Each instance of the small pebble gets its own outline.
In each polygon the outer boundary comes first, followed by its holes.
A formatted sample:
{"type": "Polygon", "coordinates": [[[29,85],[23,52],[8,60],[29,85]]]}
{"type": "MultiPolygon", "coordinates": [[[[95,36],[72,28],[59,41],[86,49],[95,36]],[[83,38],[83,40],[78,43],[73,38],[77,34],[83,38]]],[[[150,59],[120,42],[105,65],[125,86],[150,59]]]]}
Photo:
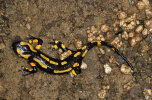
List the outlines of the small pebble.
{"type": "Polygon", "coordinates": [[[90,38],[94,36],[94,34],[90,33],[88,34],[88,38],[90,38]]]}
{"type": "Polygon", "coordinates": [[[88,30],[86,31],[88,34],[92,32],[91,31],[90,29],[86,29],[88,30]]]}
{"type": "Polygon", "coordinates": [[[110,33],[112,32],[108,32],[107,31],[105,40],[111,40],[111,39],[113,36],[114,35],[110,33]]]}
{"type": "Polygon", "coordinates": [[[149,1],[151,0],[143,0],[141,1],[145,4],[146,8],[149,8],[150,6],[150,2],[149,1]]]}
{"type": "Polygon", "coordinates": [[[142,35],[147,36],[149,33],[148,29],[144,28],[143,32],[142,30],[142,35]]]}
{"type": "Polygon", "coordinates": [[[61,55],[60,53],[60,60],[64,60],[66,58],[71,55],[71,52],[67,52],[69,51],[65,52],[64,51],[61,55]]]}
{"type": "Polygon", "coordinates": [[[82,45],[82,41],[78,40],[75,40],[74,42],[75,46],[77,49],[81,49],[82,45]]]}
{"type": "Polygon", "coordinates": [[[141,25],[137,26],[137,28],[135,30],[136,33],[138,33],[142,32],[143,28],[143,25],[141,25]]]}
{"type": "Polygon", "coordinates": [[[149,20],[145,20],[144,23],[145,27],[147,28],[150,33],[152,33],[152,18],[149,20]]]}
{"type": "Polygon", "coordinates": [[[100,41],[105,41],[105,39],[103,35],[99,35],[99,36],[95,38],[100,41]]]}
{"type": "Polygon", "coordinates": [[[26,26],[26,27],[29,31],[31,27],[29,23],[27,23],[26,26]]]}
{"type": "Polygon", "coordinates": [[[124,74],[130,74],[131,72],[131,68],[128,66],[124,64],[122,64],[121,68],[121,72],[124,74]]]}
{"type": "Polygon", "coordinates": [[[102,89],[105,90],[109,90],[110,88],[110,86],[109,85],[106,85],[102,86],[102,89]]]}
{"type": "Polygon", "coordinates": [[[114,27],[114,31],[117,32],[118,32],[119,28],[120,27],[114,27]]]}
{"type": "Polygon", "coordinates": [[[116,60],[114,56],[110,56],[109,61],[110,63],[114,63],[118,65],[120,64],[116,61],[116,60]]]}
{"type": "Polygon", "coordinates": [[[116,20],[113,25],[113,27],[117,27],[118,24],[119,26],[120,21],[116,20]]]}
{"type": "Polygon", "coordinates": [[[136,34],[135,39],[136,37],[136,42],[138,42],[142,40],[142,37],[138,34],[136,34]]]}
{"type": "Polygon", "coordinates": [[[90,31],[91,29],[91,33],[96,34],[98,31],[96,27],[95,26],[91,26],[90,31]]]}
{"type": "Polygon", "coordinates": [[[25,18],[25,22],[26,21],[30,22],[31,20],[31,18],[29,16],[25,18]]]}
{"type": "Polygon", "coordinates": [[[81,69],[87,69],[87,64],[86,63],[82,61],[81,69]]]}
{"type": "Polygon", "coordinates": [[[144,23],[145,26],[148,27],[149,27],[152,22],[151,20],[145,20],[144,23]]]}
{"type": "Polygon", "coordinates": [[[152,96],[152,90],[151,89],[147,89],[145,88],[144,90],[144,94],[147,95],[152,96]]]}
{"type": "Polygon", "coordinates": [[[131,46],[133,47],[137,44],[136,39],[134,36],[133,39],[132,37],[130,41],[129,41],[131,46]]]}
{"type": "MultiPolygon", "coordinates": [[[[1,32],[0,35],[0,37],[4,37],[8,35],[4,32],[1,32]]],[[[0,30],[1,30],[1,29],[0,28],[0,30]]]]}
{"type": "Polygon", "coordinates": [[[123,88],[127,91],[131,90],[131,89],[133,82],[134,81],[131,81],[129,82],[125,84],[124,84],[123,88]]]}
{"type": "Polygon", "coordinates": [[[130,41],[129,41],[131,46],[133,47],[139,42],[143,39],[142,38],[139,34],[136,34],[136,36],[132,37],[130,41]]]}
{"type": "Polygon", "coordinates": [[[125,21],[126,20],[120,20],[119,23],[120,27],[123,27],[121,26],[125,27],[127,25],[125,21]]]}
{"type": "Polygon", "coordinates": [[[110,74],[112,70],[112,68],[107,64],[104,65],[104,70],[106,74],[110,74]]]}
{"type": "Polygon", "coordinates": [[[145,11],[146,13],[146,17],[149,18],[147,19],[152,18],[152,13],[151,9],[146,9],[145,11]]]}
{"type": "Polygon", "coordinates": [[[101,31],[103,32],[107,32],[109,30],[109,26],[108,26],[105,24],[101,26],[101,31]]]}
{"type": "Polygon", "coordinates": [[[110,43],[113,45],[117,48],[120,48],[122,44],[122,42],[120,38],[121,37],[117,37],[110,43]]]}
{"type": "Polygon", "coordinates": [[[98,96],[100,99],[104,99],[106,95],[106,90],[102,90],[98,92],[98,96]]]}
{"type": "Polygon", "coordinates": [[[0,49],[4,49],[5,47],[5,46],[4,42],[0,41],[0,49]]]}
{"type": "Polygon", "coordinates": [[[99,51],[103,54],[105,54],[105,50],[104,52],[103,48],[99,48],[99,51]]]}
{"type": "Polygon", "coordinates": [[[135,28],[135,25],[132,25],[131,23],[127,25],[124,29],[127,31],[129,31],[135,28]]]}
{"type": "Polygon", "coordinates": [[[120,12],[122,11],[118,12],[118,18],[121,19],[125,19],[127,16],[128,15],[124,12],[120,12]]]}
{"type": "Polygon", "coordinates": [[[138,4],[137,2],[136,6],[139,10],[143,10],[145,7],[145,6],[144,2],[140,1],[138,1],[138,4]]]}
{"type": "Polygon", "coordinates": [[[140,21],[139,20],[135,20],[137,25],[141,24],[140,23],[140,21]]]}
{"type": "Polygon", "coordinates": [[[135,21],[131,21],[130,24],[134,26],[136,26],[136,22],[135,21]]]}
{"type": "Polygon", "coordinates": [[[123,39],[128,40],[128,34],[125,30],[122,34],[122,38],[125,38],[123,39]]]}
{"type": "Polygon", "coordinates": [[[128,16],[125,20],[126,23],[132,22],[130,21],[135,21],[137,16],[137,14],[136,13],[132,14],[129,18],[128,16]]]}
{"type": "Polygon", "coordinates": [[[135,33],[134,32],[130,32],[128,35],[128,37],[134,37],[135,33]]]}
{"type": "Polygon", "coordinates": [[[149,34],[152,34],[152,29],[149,29],[149,34]]]}
{"type": "Polygon", "coordinates": [[[88,41],[90,42],[94,40],[95,38],[95,36],[91,36],[93,37],[88,37],[88,41]]]}

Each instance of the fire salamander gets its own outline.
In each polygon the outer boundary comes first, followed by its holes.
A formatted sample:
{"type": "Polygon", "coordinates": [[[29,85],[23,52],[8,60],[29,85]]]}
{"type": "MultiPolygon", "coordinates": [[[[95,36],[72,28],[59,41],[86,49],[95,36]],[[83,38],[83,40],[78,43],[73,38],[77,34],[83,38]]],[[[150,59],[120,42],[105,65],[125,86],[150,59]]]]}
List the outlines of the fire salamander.
{"type": "Polygon", "coordinates": [[[69,73],[73,76],[77,76],[76,75],[81,73],[81,69],[80,67],[82,63],[82,60],[85,56],[89,50],[95,46],[106,46],[110,48],[119,55],[123,58],[133,71],[134,70],[131,64],[127,59],[127,58],[122,55],[115,47],[108,43],[103,41],[93,41],[88,43],[80,49],[76,50],[78,51],[73,51],[65,47],[65,45],[58,41],[50,42],[48,43],[51,44],[51,48],[56,49],[62,49],[63,52],[68,52],[72,54],[66,58],[67,59],[61,60],[52,58],[46,55],[40,51],[39,51],[41,47],[43,42],[40,38],[36,38],[31,36],[28,40],[28,42],[18,41],[19,42],[14,42],[12,45],[14,52],[18,53],[16,54],[18,55],[28,60],[28,61],[31,66],[31,68],[29,68],[23,67],[23,75],[28,75],[37,72],[37,68],[38,68],[48,73],[55,74],[60,74],[69,73]],[[37,44],[34,48],[32,45],[33,43],[37,43],[37,44]]]}

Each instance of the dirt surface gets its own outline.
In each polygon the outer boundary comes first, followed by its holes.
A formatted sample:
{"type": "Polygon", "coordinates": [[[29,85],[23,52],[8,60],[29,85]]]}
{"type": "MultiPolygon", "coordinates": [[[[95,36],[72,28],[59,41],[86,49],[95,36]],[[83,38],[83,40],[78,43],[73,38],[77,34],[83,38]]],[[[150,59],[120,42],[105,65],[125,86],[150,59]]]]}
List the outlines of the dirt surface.
{"type": "MultiPolygon", "coordinates": [[[[88,65],[88,69],[82,70],[81,74],[74,78],[72,78],[68,75],[51,75],[44,72],[40,71],[32,75],[22,76],[22,73],[18,70],[21,70],[21,66],[29,66],[26,60],[19,57],[13,52],[12,47],[13,42],[20,39],[24,40],[29,35],[36,37],[40,37],[44,42],[41,51],[52,57],[59,57],[52,50],[48,50],[48,42],[54,39],[61,41],[68,47],[76,51],[73,40],[77,39],[81,40],[83,44],[87,44],[87,35],[86,31],[88,27],[93,26],[100,26],[105,23],[111,27],[114,22],[117,18],[117,14],[113,10],[120,8],[128,14],[139,13],[134,4],[131,8],[127,0],[0,0],[0,12],[1,16],[0,21],[0,41],[2,45],[0,51],[0,100],[101,100],[100,94],[103,89],[103,86],[109,86],[110,88],[106,90],[106,95],[103,99],[108,100],[150,100],[150,97],[146,97],[145,93],[145,89],[152,89],[152,34],[149,35],[134,47],[131,47],[128,41],[123,40],[122,42],[126,44],[119,50],[127,57],[134,67],[137,73],[134,77],[130,74],[126,75],[120,72],[120,68],[121,64],[125,62],[112,52],[113,51],[108,52],[108,49],[104,46],[105,54],[101,54],[98,49],[99,48],[94,48],[88,52],[84,60],[83,61],[88,65]],[[103,65],[107,63],[112,67],[112,71],[110,74],[106,74],[104,71],[103,65]],[[107,62],[111,55],[114,55],[119,64],[119,65],[107,62]],[[142,46],[140,46],[145,44],[149,46],[147,52],[141,52],[142,46]],[[123,86],[129,84],[127,88],[123,86]],[[136,56],[137,54],[142,56],[136,56]],[[133,79],[136,78],[136,81],[133,79]]],[[[144,19],[144,16],[139,16],[140,19],[144,19]]],[[[111,38],[108,42],[112,42],[111,38]]],[[[114,37],[118,37],[115,34],[114,37]]],[[[113,33],[113,31],[109,31],[113,33]]]]}

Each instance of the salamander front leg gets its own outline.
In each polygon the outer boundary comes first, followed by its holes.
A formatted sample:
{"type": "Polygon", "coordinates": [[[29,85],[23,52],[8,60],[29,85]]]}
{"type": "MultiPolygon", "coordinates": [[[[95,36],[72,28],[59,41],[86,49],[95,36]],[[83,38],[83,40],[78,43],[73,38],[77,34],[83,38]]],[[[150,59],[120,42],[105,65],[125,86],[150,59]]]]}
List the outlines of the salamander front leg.
{"type": "Polygon", "coordinates": [[[74,77],[81,73],[81,67],[80,69],[81,64],[79,63],[75,63],[73,66],[72,71],[71,69],[70,76],[73,77],[74,77]]]}
{"type": "Polygon", "coordinates": [[[51,47],[49,48],[56,49],[54,50],[60,49],[64,52],[68,52],[67,51],[72,53],[72,50],[69,49],[65,47],[65,45],[63,43],[56,40],[53,42],[49,42],[50,45],[51,43],[51,47]]]}
{"type": "Polygon", "coordinates": [[[34,62],[30,62],[30,64],[32,68],[29,68],[23,67],[23,74],[24,76],[35,73],[37,72],[37,68],[35,63],[34,62]]]}
{"type": "Polygon", "coordinates": [[[39,38],[36,38],[32,36],[29,36],[28,41],[30,44],[37,43],[36,47],[34,48],[38,50],[41,48],[43,42],[44,41],[39,38]]]}

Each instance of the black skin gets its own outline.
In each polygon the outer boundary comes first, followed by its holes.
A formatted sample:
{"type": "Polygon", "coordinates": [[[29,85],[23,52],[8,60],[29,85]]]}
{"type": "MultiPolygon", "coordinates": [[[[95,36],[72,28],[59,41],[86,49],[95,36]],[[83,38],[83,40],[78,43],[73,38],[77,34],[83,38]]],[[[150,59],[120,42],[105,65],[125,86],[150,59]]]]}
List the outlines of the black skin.
{"type": "MultiPolygon", "coordinates": [[[[22,55],[30,55],[28,58],[26,58],[31,66],[32,69],[24,68],[23,69],[23,75],[33,74],[33,73],[37,72],[37,68],[38,68],[48,73],[55,74],[62,74],[69,73],[73,70],[74,71],[76,75],[81,73],[81,69],[80,67],[82,63],[82,61],[84,57],[81,55],[86,51],[88,51],[95,46],[99,46],[98,43],[104,46],[106,46],[110,48],[119,55],[123,58],[130,67],[133,73],[134,69],[131,64],[127,59],[127,58],[122,55],[115,47],[110,44],[106,43],[108,42],[100,41],[94,42],[90,42],[86,44],[86,48],[84,49],[78,49],[77,51],[73,51],[65,47],[63,49],[62,44],[63,46],[62,42],[58,42],[54,41],[55,42],[50,42],[48,43],[54,46],[56,46],[58,47],[54,49],[62,49],[63,52],[71,51],[71,55],[66,58],[67,59],[61,60],[52,58],[46,55],[40,51],[39,52],[40,47],[35,47],[33,51],[28,44],[33,44],[34,40],[37,40],[37,46],[40,45],[42,45],[43,41],[41,39],[37,38],[31,36],[29,39],[30,43],[24,42],[26,44],[22,45],[21,44],[22,41],[20,41],[13,43],[13,49],[16,53],[24,58],[22,55]],[[58,63],[58,65],[50,63],[50,60],[58,63]],[[49,61],[48,61],[41,56],[39,55],[44,55],[45,57],[49,59],[49,61]],[[79,55],[75,57],[73,56],[80,51],[80,55],[79,55]],[[66,60],[67,64],[63,65],[61,63],[66,60]],[[18,52],[17,49],[22,52],[22,54],[21,56],[18,52]],[[75,67],[73,67],[75,63],[78,63],[79,65],[75,67]],[[63,73],[58,73],[54,72],[56,70],[60,71],[63,73]],[[70,69],[68,68],[72,68],[73,69],[64,72],[64,70],[70,69]],[[43,64],[46,67],[45,69],[43,66],[42,66],[43,64]],[[41,66],[40,62],[42,64],[41,66]],[[36,59],[38,60],[35,60],[36,59]]],[[[52,46],[51,48],[53,48],[52,46]]]]}

